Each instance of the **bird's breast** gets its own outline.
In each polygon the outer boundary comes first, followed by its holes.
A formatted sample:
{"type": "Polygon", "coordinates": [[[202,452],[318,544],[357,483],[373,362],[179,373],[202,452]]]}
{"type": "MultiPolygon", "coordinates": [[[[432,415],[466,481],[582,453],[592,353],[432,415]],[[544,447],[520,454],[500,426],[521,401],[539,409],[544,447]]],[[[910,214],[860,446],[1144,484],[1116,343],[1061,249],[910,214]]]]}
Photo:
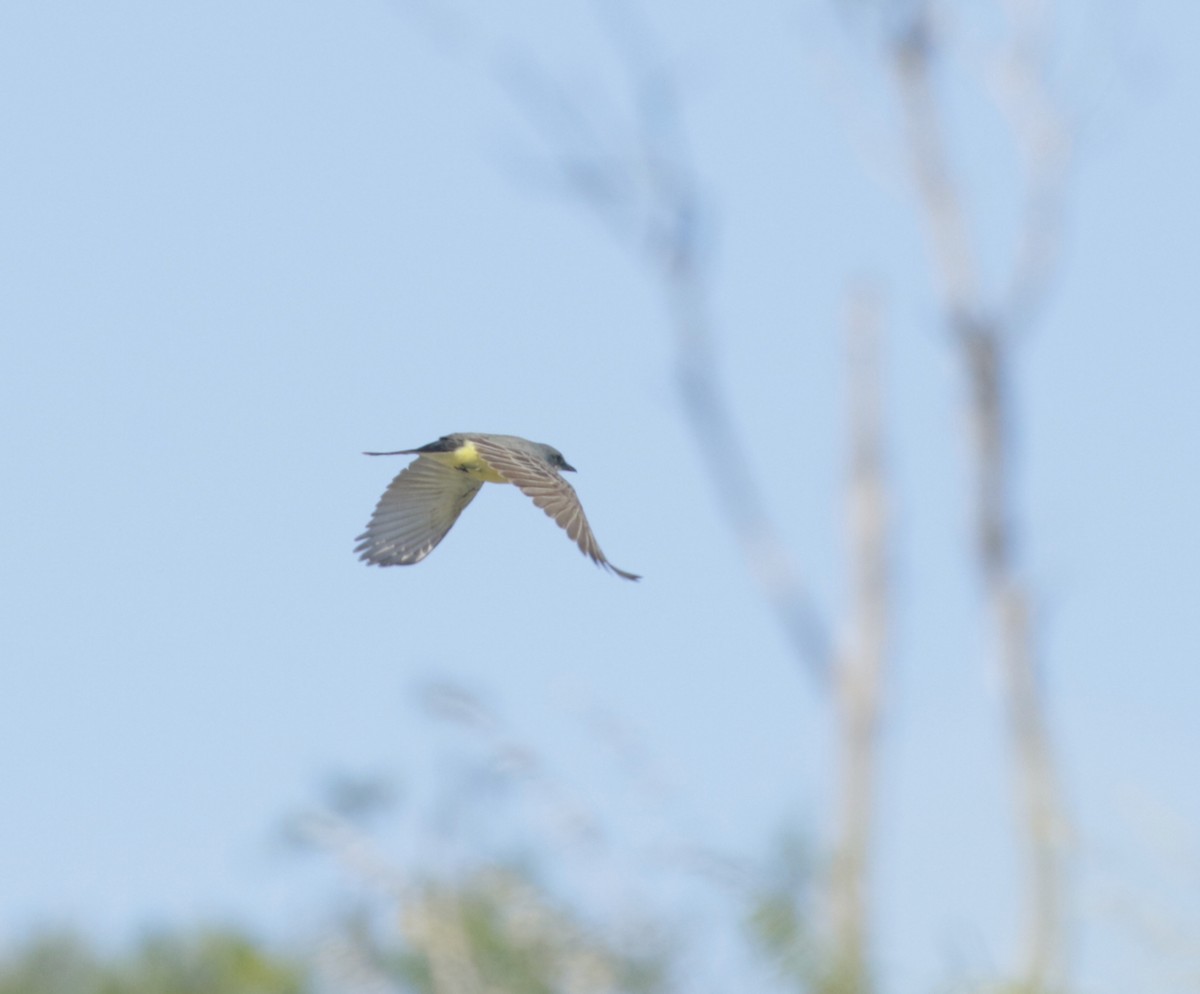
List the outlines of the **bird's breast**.
{"type": "Polygon", "coordinates": [[[485,482],[504,483],[510,482],[494,470],[479,454],[473,442],[468,440],[452,452],[434,453],[423,453],[424,458],[429,458],[475,477],[485,482]]]}

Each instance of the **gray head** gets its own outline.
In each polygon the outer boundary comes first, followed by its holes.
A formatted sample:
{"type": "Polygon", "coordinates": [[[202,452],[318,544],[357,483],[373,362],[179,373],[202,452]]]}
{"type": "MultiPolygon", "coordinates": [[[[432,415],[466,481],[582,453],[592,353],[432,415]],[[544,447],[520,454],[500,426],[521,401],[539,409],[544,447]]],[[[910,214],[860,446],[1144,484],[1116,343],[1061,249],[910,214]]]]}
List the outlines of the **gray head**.
{"type": "Polygon", "coordinates": [[[575,472],[574,467],[567,463],[561,452],[551,446],[537,442],[538,447],[548,464],[557,471],[566,471],[575,472]]]}

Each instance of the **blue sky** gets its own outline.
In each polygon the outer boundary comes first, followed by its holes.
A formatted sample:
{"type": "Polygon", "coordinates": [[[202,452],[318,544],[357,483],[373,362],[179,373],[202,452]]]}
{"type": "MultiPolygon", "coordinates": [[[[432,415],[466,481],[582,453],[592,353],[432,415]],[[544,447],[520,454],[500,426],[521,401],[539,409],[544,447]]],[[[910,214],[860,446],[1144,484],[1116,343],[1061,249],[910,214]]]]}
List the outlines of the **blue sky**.
{"type": "MultiPolygon", "coordinates": [[[[820,833],[829,792],[829,715],[756,596],[718,512],[676,400],[664,306],[653,276],[587,212],[537,181],[548,146],[495,79],[506,58],[529,57],[619,136],[628,118],[628,80],[588,5],[516,5],[502,17],[422,16],[386,3],[42,3],[0,12],[0,254],[0,415],[6,428],[0,579],[0,776],[10,801],[0,825],[0,942],[44,921],[71,921],[113,938],[150,923],[234,916],[280,935],[318,919],[328,880],[278,858],[269,844],[277,824],[335,770],[391,771],[415,783],[434,778],[448,740],[411,705],[413,686],[443,675],[481,692],[630,853],[683,842],[754,855],[788,818],[820,833]],[[367,570],[350,548],[397,463],[362,458],[361,450],[411,447],[456,429],[516,433],[555,444],[579,470],[575,483],[606,554],[647,579],[628,585],[593,568],[516,492],[487,488],[434,555],[415,569],[367,570]],[[619,773],[596,717],[625,727],[671,786],[644,798],[619,773]]],[[[886,295],[888,460],[894,472],[896,602],[878,874],[879,961],[890,990],[919,991],[960,965],[1001,968],[1011,958],[1014,899],[1000,703],[965,545],[967,480],[958,373],[937,324],[936,299],[888,105],[866,44],[854,44],[823,5],[654,4],[649,14],[680,77],[693,162],[713,208],[712,287],[724,380],[773,510],[834,624],[844,606],[841,527],[845,288],[866,274],[886,295]]],[[[1078,970],[1095,991],[1114,991],[1197,964],[1158,952],[1136,923],[1157,916],[1196,936],[1200,808],[1195,773],[1200,617],[1194,607],[1200,497],[1194,233],[1200,228],[1195,9],[1158,0],[1129,13],[1069,4],[1063,19],[1061,80],[1080,131],[1062,271],[1019,359],[1019,486],[1028,572],[1043,604],[1041,632],[1056,734],[1078,835],[1078,970]]],[[[987,276],[1004,272],[1010,191],[994,118],[955,97],[952,135],[982,228],[987,276]]],[[[394,856],[420,862],[411,838],[394,856]]]]}

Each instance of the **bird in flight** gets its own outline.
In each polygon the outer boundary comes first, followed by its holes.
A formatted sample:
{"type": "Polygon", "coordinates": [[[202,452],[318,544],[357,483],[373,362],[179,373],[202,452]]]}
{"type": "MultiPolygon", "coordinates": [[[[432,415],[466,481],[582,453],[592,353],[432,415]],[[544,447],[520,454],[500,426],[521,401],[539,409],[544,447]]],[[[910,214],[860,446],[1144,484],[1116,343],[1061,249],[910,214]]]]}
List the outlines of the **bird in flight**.
{"type": "Polygon", "coordinates": [[[386,453],[368,452],[369,456],[408,455],[418,456],[388,486],[378,503],[364,533],[356,538],[359,558],[372,566],[410,565],[422,560],[437,546],[485,482],[512,483],[552,518],[593,562],[623,578],[637,581],[640,576],[621,570],[607,560],[594,537],[576,493],[559,471],[575,471],[556,448],[515,436],[474,433],[450,434],[419,448],[386,453]]]}

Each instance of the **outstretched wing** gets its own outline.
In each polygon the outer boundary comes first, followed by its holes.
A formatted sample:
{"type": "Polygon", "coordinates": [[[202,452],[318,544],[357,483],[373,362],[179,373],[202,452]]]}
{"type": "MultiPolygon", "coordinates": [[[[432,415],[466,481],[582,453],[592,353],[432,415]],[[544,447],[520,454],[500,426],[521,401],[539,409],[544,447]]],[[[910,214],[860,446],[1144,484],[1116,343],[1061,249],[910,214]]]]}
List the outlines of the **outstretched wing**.
{"type": "Polygon", "coordinates": [[[471,436],[478,453],[494,470],[520,489],[551,517],[592,561],[625,579],[638,580],[640,576],[618,569],[605,558],[591,530],[579,500],[572,486],[536,454],[517,450],[478,436],[471,436]]]}
{"type": "Polygon", "coordinates": [[[355,550],[366,563],[381,566],[414,564],[425,558],[442,539],[481,487],[481,482],[469,475],[426,458],[417,458],[395,478],[380,499],[364,533],[358,537],[355,550]]]}

